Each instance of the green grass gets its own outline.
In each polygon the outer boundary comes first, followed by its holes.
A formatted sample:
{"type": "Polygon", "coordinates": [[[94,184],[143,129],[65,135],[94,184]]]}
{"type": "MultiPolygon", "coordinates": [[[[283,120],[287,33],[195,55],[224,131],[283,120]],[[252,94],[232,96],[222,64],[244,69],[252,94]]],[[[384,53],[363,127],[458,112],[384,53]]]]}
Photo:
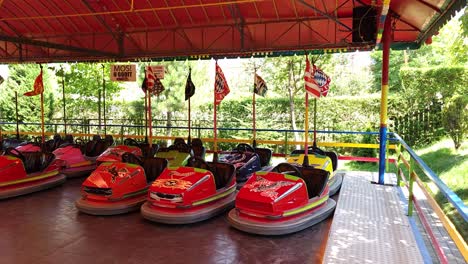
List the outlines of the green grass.
{"type": "MultiPolygon", "coordinates": [[[[439,177],[444,183],[462,199],[465,204],[468,204],[468,143],[466,140],[459,149],[455,151],[453,143],[450,139],[444,139],[429,146],[414,150],[420,157],[439,177]]],[[[439,191],[437,187],[421,170],[417,168],[416,172],[445,213],[454,224],[466,242],[468,239],[468,223],[460,216],[456,210],[439,191]]],[[[378,167],[377,163],[342,162],[339,169],[343,170],[366,171],[378,172],[378,167]]],[[[391,165],[388,171],[395,172],[395,166],[391,165]]],[[[408,170],[404,169],[405,175],[408,175],[408,170]]],[[[408,155],[405,156],[408,161],[408,155]]]]}

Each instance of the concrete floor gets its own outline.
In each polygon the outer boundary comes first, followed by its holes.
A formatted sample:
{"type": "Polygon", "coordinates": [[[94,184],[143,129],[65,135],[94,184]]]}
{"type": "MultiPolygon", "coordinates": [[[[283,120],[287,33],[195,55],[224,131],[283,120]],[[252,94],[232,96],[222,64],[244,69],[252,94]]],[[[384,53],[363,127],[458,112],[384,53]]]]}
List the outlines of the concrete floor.
{"type": "Polygon", "coordinates": [[[189,263],[321,263],[324,253],[331,224],[331,218],[303,231],[290,235],[278,237],[268,237],[252,235],[240,232],[230,227],[224,215],[197,224],[181,226],[172,226],[153,223],[143,219],[138,212],[118,216],[104,217],[91,216],[78,212],[73,202],[80,196],[79,189],[83,179],[73,179],[56,188],[16,198],[0,201],[0,263],[107,263],[162,263],[166,264],[189,263]]]}

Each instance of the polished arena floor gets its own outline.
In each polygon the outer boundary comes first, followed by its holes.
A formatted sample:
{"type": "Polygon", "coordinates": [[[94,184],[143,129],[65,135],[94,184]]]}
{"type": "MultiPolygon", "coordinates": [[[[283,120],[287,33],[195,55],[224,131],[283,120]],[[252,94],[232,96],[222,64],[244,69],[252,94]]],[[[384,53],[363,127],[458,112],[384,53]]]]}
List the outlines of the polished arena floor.
{"type": "Polygon", "coordinates": [[[138,212],[118,216],[100,217],[79,213],[73,204],[79,196],[80,185],[83,179],[73,179],[67,181],[64,185],[48,190],[20,197],[0,201],[0,263],[68,263],[162,263],[166,264],[183,263],[264,263],[272,264],[285,263],[321,263],[324,253],[331,224],[331,218],[303,231],[291,235],[272,237],[252,235],[238,231],[230,227],[224,215],[197,224],[176,226],[157,224],[144,220],[138,212]]]}

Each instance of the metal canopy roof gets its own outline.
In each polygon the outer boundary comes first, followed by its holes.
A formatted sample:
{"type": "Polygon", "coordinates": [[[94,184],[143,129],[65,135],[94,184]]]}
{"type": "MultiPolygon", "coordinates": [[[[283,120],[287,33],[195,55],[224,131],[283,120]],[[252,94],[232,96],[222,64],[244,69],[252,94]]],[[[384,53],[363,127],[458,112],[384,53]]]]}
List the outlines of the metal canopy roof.
{"type": "MultiPolygon", "coordinates": [[[[233,0],[229,1],[215,0],[69,0],[0,0],[0,63],[115,60],[122,61],[143,59],[228,57],[266,55],[275,55],[317,50],[343,51],[357,49],[372,49],[380,41],[378,32],[387,10],[389,0],[233,0]],[[367,33],[371,34],[371,38],[361,37],[367,33]],[[353,25],[353,12],[355,17],[353,25]]],[[[394,40],[393,47],[402,48],[406,47],[417,48],[458,10],[466,5],[466,0],[390,0],[389,13],[394,19],[392,23],[394,40]]]]}

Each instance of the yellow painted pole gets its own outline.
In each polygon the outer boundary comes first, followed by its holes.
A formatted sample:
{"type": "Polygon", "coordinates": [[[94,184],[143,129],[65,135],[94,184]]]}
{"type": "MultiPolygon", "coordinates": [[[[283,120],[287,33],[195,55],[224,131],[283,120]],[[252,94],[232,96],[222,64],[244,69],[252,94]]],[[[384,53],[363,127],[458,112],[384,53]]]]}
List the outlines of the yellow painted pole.
{"type": "Polygon", "coordinates": [[[41,107],[41,130],[42,144],[46,143],[45,142],[45,136],[44,119],[44,104],[43,93],[42,91],[40,95],[41,107]]]}

